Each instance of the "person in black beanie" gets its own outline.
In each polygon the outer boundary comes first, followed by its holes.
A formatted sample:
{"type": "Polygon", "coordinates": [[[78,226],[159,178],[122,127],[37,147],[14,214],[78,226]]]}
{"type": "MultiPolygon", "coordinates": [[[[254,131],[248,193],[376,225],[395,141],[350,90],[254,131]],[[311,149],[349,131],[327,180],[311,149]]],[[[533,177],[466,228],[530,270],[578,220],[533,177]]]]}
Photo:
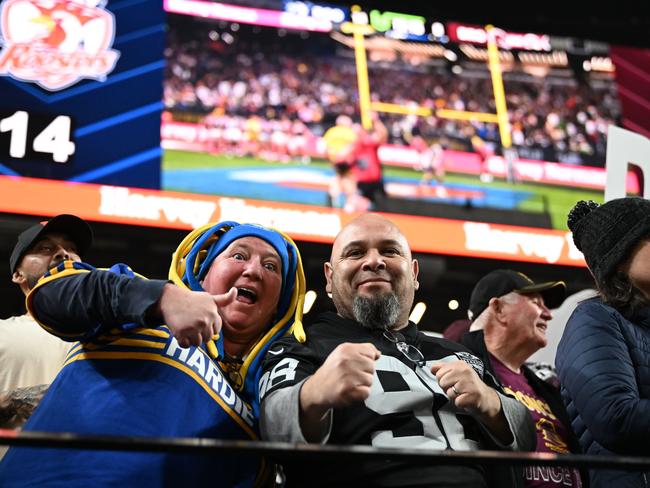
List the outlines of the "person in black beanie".
{"type": "MultiPolygon", "coordinates": [[[[599,205],[594,202],[579,201],[569,213],[568,222],[575,245],[581,250],[598,289],[599,296],[580,303],[568,321],[556,354],[556,366],[562,387],[562,394],[574,430],[586,455],[650,455],[650,444],[646,441],[650,436],[650,200],[636,197],[625,197],[599,205]]],[[[646,487],[650,472],[628,472],[608,470],[591,470],[590,486],[594,488],[629,487],[646,487]]]]}

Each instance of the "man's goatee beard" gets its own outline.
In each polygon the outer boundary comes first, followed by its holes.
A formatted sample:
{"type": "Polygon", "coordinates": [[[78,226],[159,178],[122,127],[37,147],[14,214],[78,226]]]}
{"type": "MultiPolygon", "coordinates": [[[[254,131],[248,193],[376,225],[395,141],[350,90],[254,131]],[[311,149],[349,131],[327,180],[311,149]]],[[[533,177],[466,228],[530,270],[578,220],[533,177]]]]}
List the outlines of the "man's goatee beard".
{"type": "Polygon", "coordinates": [[[397,319],[400,313],[400,305],[397,297],[392,291],[381,295],[368,297],[356,296],[353,302],[353,313],[355,320],[361,324],[364,328],[379,330],[387,330],[394,326],[397,319]]]}

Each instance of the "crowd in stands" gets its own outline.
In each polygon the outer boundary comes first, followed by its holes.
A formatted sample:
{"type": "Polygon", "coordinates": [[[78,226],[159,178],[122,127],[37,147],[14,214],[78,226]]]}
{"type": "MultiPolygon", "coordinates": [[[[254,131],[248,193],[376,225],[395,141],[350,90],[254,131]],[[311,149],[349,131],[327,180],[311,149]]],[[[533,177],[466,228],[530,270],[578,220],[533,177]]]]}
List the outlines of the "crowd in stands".
{"type": "MultiPolygon", "coordinates": [[[[316,136],[321,136],[341,113],[359,119],[356,70],[350,50],[323,34],[310,34],[306,40],[294,33],[279,37],[276,30],[243,26],[231,33],[226,23],[220,29],[193,22],[191,29],[171,28],[166,55],[168,65],[166,71],[164,101],[166,108],[176,113],[210,114],[214,112],[244,118],[254,115],[270,120],[286,118],[301,121],[316,136]]],[[[588,84],[566,79],[559,85],[545,78],[509,79],[506,74],[504,83],[514,145],[522,157],[579,164],[603,165],[605,157],[605,138],[608,124],[617,123],[620,113],[613,83],[588,84]]],[[[371,95],[374,100],[407,106],[495,113],[492,85],[486,69],[480,78],[453,74],[444,66],[433,66],[429,69],[415,68],[406,64],[371,64],[369,71],[371,95]]],[[[468,148],[471,136],[477,134],[499,151],[499,133],[495,124],[459,121],[432,116],[424,117],[382,114],[382,118],[389,131],[390,143],[409,143],[413,134],[422,134],[429,140],[444,137],[468,148]]]]}
{"type": "MultiPolygon", "coordinates": [[[[0,352],[26,342],[31,347],[0,354],[3,372],[8,373],[0,398],[0,427],[33,431],[133,437],[202,437],[243,441],[258,440],[430,451],[529,451],[562,455],[624,456],[646,456],[649,387],[647,347],[650,318],[650,281],[647,264],[650,253],[650,200],[626,196],[601,205],[580,200],[569,213],[568,224],[593,276],[600,295],[578,304],[566,325],[553,366],[527,363],[532,354],[546,346],[551,310],[565,299],[565,282],[538,283],[514,269],[493,270],[478,281],[470,296],[467,322],[452,325],[455,342],[423,334],[409,318],[421,275],[406,238],[395,224],[380,214],[364,213],[351,220],[337,235],[323,273],[334,308],[303,325],[302,307],[307,286],[297,245],[281,231],[232,221],[211,223],[189,233],[172,256],[169,280],[146,280],[123,264],[100,270],[81,260],[93,240],[89,224],[73,215],[60,215],[20,233],[9,262],[13,280],[27,296],[25,317],[1,321],[0,352]]],[[[20,445],[10,448],[0,461],[1,486],[163,486],[212,481],[217,475],[221,486],[442,486],[552,488],[589,486],[596,488],[644,486],[649,472],[641,467],[626,471],[584,465],[514,466],[473,462],[412,466],[397,459],[339,457],[333,470],[330,458],[296,457],[264,460],[255,455],[103,451],[20,445]]]]}

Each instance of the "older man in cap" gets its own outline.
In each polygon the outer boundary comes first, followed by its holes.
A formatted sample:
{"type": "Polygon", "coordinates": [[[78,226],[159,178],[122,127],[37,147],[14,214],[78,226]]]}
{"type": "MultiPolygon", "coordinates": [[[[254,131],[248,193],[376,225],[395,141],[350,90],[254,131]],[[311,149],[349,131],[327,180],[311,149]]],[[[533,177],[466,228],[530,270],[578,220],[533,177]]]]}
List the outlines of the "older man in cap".
{"type": "MultiPolygon", "coordinates": [[[[44,391],[60,370],[71,345],[44,331],[35,321],[30,313],[0,321],[0,393],[0,425],[7,427],[18,427],[25,421],[44,391]]],[[[10,257],[10,269],[13,280],[26,296],[45,273],[65,260],[81,261],[81,257],[91,245],[93,236],[89,225],[77,216],[62,214],[47,221],[33,225],[20,234],[10,257]]]]}
{"type": "MultiPolygon", "coordinates": [[[[502,384],[505,391],[513,396],[528,408],[535,422],[537,441],[536,452],[561,453],[580,452],[578,441],[572,431],[569,419],[557,387],[549,383],[525,363],[535,352],[547,345],[546,332],[549,320],[553,317],[548,307],[556,308],[564,300],[565,284],[560,281],[536,283],[527,276],[513,270],[503,269],[490,272],[478,282],[472,291],[468,315],[472,322],[469,333],[462,337],[461,342],[481,358],[488,369],[502,384]]],[[[520,474],[519,486],[532,487],[582,487],[582,479],[579,471],[565,467],[543,466],[526,466],[520,474]]]]}

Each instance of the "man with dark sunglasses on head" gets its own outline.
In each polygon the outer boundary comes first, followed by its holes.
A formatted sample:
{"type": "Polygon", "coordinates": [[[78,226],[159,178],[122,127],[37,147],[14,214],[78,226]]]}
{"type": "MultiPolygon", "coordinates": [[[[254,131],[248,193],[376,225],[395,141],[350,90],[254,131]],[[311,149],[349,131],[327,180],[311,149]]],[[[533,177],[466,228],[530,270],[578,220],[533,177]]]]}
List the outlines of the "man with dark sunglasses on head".
{"type": "MultiPolygon", "coordinates": [[[[330,260],[324,267],[327,285],[337,311],[324,314],[306,331],[307,340],[302,344],[288,338],[278,342],[268,351],[260,384],[262,433],[268,440],[374,446],[380,448],[398,448],[436,450],[531,449],[535,446],[533,426],[525,407],[498,390],[498,383],[484,368],[483,362],[458,344],[424,335],[408,319],[418,282],[418,263],[413,258],[406,238],[392,222],[378,215],[366,214],[349,223],[335,239],[330,260]]],[[[455,466],[441,465],[411,466],[401,462],[347,462],[341,459],[334,470],[329,463],[309,462],[285,464],[287,486],[317,485],[322,486],[461,486],[465,487],[512,486],[512,469],[494,470],[475,465],[455,466]]]]}

